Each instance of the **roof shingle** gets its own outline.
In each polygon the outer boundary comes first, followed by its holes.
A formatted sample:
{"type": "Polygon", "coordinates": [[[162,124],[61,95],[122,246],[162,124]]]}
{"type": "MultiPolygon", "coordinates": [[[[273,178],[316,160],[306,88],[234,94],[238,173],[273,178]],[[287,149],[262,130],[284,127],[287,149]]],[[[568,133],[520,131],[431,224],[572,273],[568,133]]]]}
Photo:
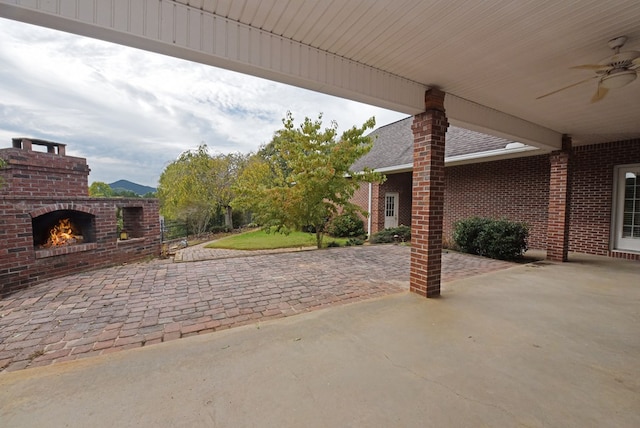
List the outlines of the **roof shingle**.
{"type": "MultiPolygon", "coordinates": [[[[381,127],[368,134],[374,139],[374,145],[370,152],[354,163],[351,170],[360,171],[367,167],[374,169],[394,167],[413,163],[413,136],[411,128],[413,117],[409,117],[381,127]]],[[[445,153],[445,158],[474,153],[478,153],[505,148],[511,141],[497,137],[449,125],[446,136],[445,153]]]]}

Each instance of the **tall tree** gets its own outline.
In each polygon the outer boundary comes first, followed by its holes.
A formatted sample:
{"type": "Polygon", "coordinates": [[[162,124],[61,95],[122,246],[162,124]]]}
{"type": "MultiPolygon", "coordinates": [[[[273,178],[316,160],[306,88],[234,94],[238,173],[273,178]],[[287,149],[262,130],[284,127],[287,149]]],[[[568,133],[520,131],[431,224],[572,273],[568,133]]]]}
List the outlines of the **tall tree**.
{"type": "Polygon", "coordinates": [[[206,145],[201,145],[195,150],[190,150],[183,153],[173,162],[166,167],[159,178],[158,194],[162,214],[171,219],[178,219],[187,222],[194,233],[199,234],[204,232],[216,208],[213,181],[210,173],[211,167],[211,159],[206,145]]]}
{"type": "Polygon", "coordinates": [[[94,197],[109,197],[109,198],[114,196],[114,192],[112,188],[105,182],[95,181],[90,185],[88,190],[89,196],[94,197]]]}
{"type": "Polygon", "coordinates": [[[276,132],[271,142],[255,155],[240,175],[235,186],[237,196],[231,206],[252,210],[257,221],[265,227],[277,230],[297,229],[312,225],[316,232],[316,245],[321,248],[325,222],[341,210],[364,212],[361,208],[349,201],[362,181],[382,181],[385,177],[370,170],[355,172],[350,170],[351,165],[370,150],[373,144],[371,138],[364,135],[365,131],[375,126],[374,118],[369,119],[360,127],[354,127],[344,132],[341,137],[337,139],[337,126],[334,121],[328,128],[322,128],[322,114],[314,121],[307,118],[297,128],[292,115],[289,111],[283,120],[284,128],[276,132]]]}
{"type": "Polygon", "coordinates": [[[248,159],[248,155],[237,153],[232,153],[228,154],[223,154],[213,157],[213,168],[212,172],[215,176],[216,184],[218,190],[216,204],[223,209],[225,214],[225,224],[229,229],[233,228],[232,210],[231,203],[234,197],[233,186],[241,170],[246,166],[248,159]]]}
{"type": "Polygon", "coordinates": [[[206,145],[201,145],[195,150],[188,151],[181,154],[178,159],[167,166],[161,175],[157,192],[163,215],[172,219],[180,219],[188,222],[192,230],[197,234],[205,232],[210,220],[220,208],[225,210],[225,220],[228,227],[232,227],[230,202],[233,197],[231,186],[247,157],[240,154],[219,154],[214,156],[210,155],[206,145]]]}

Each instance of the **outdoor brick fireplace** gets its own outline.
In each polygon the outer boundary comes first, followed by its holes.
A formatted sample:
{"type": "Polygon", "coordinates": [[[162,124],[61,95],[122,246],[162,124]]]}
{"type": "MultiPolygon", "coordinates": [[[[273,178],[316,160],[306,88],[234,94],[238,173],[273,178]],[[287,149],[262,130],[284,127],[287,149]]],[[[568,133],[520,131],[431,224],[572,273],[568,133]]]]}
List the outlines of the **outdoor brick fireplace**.
{"type": "Polygon", "coordinates": [[[88,196],[88,181],[89,169],[85,159],[65,155],[65,144],[33,139],[14,138],[11,148],[0,149],[0,158],[5,160],[6,166],[0,169],[0,177],[3,182],[0,186],[0,297],[16,290],[47,279],[93,268],[102,267],[158,255],[160,251],[160,229],[157,199],[119,198],[93,198],[88,196]],[[122,217],[127,239],[120,239],[117,226],[118,214],[122,217]]]}

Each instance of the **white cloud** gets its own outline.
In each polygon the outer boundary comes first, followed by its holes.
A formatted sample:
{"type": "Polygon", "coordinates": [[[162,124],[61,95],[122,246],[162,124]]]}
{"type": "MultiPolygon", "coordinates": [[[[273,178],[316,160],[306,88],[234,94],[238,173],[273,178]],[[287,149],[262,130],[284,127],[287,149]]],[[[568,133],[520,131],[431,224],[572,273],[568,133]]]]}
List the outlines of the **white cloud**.
{"type": "Polygon", "coordinates": [[[274,132],[282,126],[281,120],[289,110],[299,122],[306,116],[314,118],[322,111],[325,123],[335,120],[342,131],[375,116],[378,126],[399,120],[403,114],[217,68],[8,20],[0,19],[0,148],[9,146],[12,137],[27,136],[66,143],[69,155],[85,157],[92,170],[89,180],[110,182],[125,179],[154,187],[164,167],[181,153],[205,143],[215,152],[249,152],[270,141],[274,132]]]}

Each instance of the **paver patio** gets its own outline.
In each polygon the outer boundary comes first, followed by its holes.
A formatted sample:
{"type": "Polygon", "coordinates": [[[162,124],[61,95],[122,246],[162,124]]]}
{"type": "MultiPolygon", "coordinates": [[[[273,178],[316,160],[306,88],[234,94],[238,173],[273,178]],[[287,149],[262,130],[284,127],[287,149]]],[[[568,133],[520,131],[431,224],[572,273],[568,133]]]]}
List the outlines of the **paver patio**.
{"type": "MultiPolygon", "coordinates": [[[[144,346],[180,338],[291,315],[337,304],[353,302],[408,290],[410,247],[388,245],[343,248],[270,254],[256,253],[235,257],[211,250],[209,260],[187,263],[175,263],[170,260],[154,260],[76,274],[45,282],[15,293],[0,301],[0,370],[11,371],[144,346]]],[[[510,263],[454,253],[444,253],[443,258],[443,282],[514,266],[510,263]]],[[[208,251],[197,247],[193,251],[208,251]]]]}

